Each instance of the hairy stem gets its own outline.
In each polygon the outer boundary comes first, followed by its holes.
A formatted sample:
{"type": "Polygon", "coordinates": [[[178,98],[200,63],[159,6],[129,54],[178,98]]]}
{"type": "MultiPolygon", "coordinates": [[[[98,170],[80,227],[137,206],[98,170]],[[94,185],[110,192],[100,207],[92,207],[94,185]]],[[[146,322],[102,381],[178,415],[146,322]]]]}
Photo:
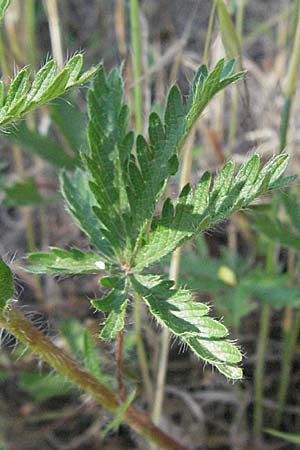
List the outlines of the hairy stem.
{"type": "MultiPolygon", "coordinates": [[[[88,372],[80,367],[76,362],[57,347],[44,335],[35,327],[17,310],[8,309],[6,310],[0,310],[0,325],[10,333],[14,335],[17,339],[46,362],[53,368],[87,393],[96,401],[113,413],[118,414],[120,407],[120,403],[114,393],[100,382],[88,372]]],[[[152,423],[148,415],[134,406],[130,406],[124,414],[123,419],[131,428],[164,450],[189,450],[172,438],[167,435],[160,429],[152,423]]]]}

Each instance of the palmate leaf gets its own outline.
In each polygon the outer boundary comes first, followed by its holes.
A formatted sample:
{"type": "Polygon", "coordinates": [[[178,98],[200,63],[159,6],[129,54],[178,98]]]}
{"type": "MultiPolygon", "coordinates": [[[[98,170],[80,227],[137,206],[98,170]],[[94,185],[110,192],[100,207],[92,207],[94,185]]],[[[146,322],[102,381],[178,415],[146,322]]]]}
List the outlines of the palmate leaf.
{"type": "Polygon", "coordinates": [[[13,296],[14,295],[13,276],[11,271],[1,258],[0,259],[0,309],[4,309],[13,296]]]}
{"type": "Polygon", "coordinates": [[[194,301],[191,292],[185,289],[172,289],[173,282],[163,280],[157,276],[144,276],[138,275],[130,279],[134,288],[144,300],[148,306],[152,315],[157,319],[159,323],[167,327],[176,335],[180,337],[192,350],[197,356],[213,365],[217,366],[220,371],[231,378],[237,379],[242,377],[242,370],[235,365],[241,361],[242,357],[240,351],[232,344],[228,340],[224,339],[228,333],[226,327],[219,322],[207,316],[209,309],[206,305],[194,301]]]}
{"type": "MultiPolygon", "coordinates": [[[[112,339],[124,328],[128,298],[136,292],[142,297],[157,320],[182,339],[199,357],[212,364],[229,377],[237,379],[242,377],[242,370],[236,366],[242,358],[239,350],[225,338],[228,332],[223,325],[209,317],[207,307],[194,301],[190,292],[184,289],[172,290],[172,283],[156,278],[142,276],[141,272],[149,265],[159,260],[197,233],[227,217],[231,213],[246,206],[260,194],[279,185],[279,179],[286,165],[287,158],[284,154],[272,159],[261,171],[259,157],[255,155],[233,176],[234,168],[232,163],[227,163],[212,183],[210,174],[204,174],[194,191],[189,185],[184,188],[175,207],[169,199],[165,202],[161,217],[153,218],[160,197],[169,178],[178,168],[177,156],[195,122],[214,95],[225,87],[243,76],[243,71],[233,75],[233,60],[226,63],[222,60],[209,72],[206,66],[201,66],[194,79],[186,104],[182,102],[182,97],[177,87],[172,87],[168,96],[165,114],[162,120],[153,112],[149,118],[149,139],[137,136],[135,152],[133,150],[134,134],[127,131],[128,109],[123,101],[124,89],[120,70],[114,69],[107,76],[101,66],[94,78],[88,97],[89,120],[88,129],[89,152],[83,155],[83,163],[87,173],[79,170],[70,178],[65,173],[61,179],[62,189],[69,209],[83,231],[91,238],[91,243],[102,256],[91,255],[93,270],[97,258],[105,262],[110,274],[102,284],[111,290],[104,298],[92,301],[94,308],[109,313],[101,333],[103,339],[112,339]]],[[[57,263],[48,256],[36,257],[38,263],[32,267],[36,272],[57,271],[57,263]]],[[[61,269],[76,273],[90,272],[89,261],[76,261],[75,272],[71,264],[61,261],[61,269]]]]}
{"type": "Polygon", "coordinates": [[[223,220],[236,211],[248,206],[251,201],[259,195],[273,188],[285,169],[287,164],[288,156],[284,154],[275,157],[260,171],[260,157],[255,153],[240,169],[236,176],[233,176],[234,167],[232,161],[226,164],[212,183],[210,174],[206,172],[196,187],[194,192],[188,184],[182,191],[174,211],[173,203],[168,198],[165,202],[160,219],[154,219],[149,233],[133,262],[133,266],[139,271],[157,261],[174,250],[185,241],[197,233],[223,220]]]}
{"type": "MultiPolygon", "coordinates": [[[[96,68],[91,69],[80,76],[83,61],[81,54],[77,54],[70,59],[60,73],[57,73],[57,66],[54,60],[49,61],[37,72],[32,83],[31,83],[28,69],[24,69],[20,71],[10,85],[6,95],[2,95],[0,113],[0,126],[4,126],[20,118],[28,112],[54,99],[74,87],[82,84],[90,78],[95,72],[96,68]]],[[[3,83],[1,82],[0,90],[3,92],[3,83]]]]}
{"type": "Polygon", "coordinates": [[[232,74],[234,64],[231,60],[227,65],[222,59],[211,72],[203,65],[196,75],[186,105],[184,105],[181,94],[177,87],[173,86],[169,93],[163,123],[155,112],[151,113],[149,119],[149,143],[140,135],[136,141],[136,157],[132,153],[134,138],[132,133],[127,133],[128,110],[123,101],[124,90],[120,70],[114,69],[106,76],[103,67],[100,67],[88,96],[89,112],[89,122],[88,133],[90,148],[90,155],[84,158],[86,166],[92,177],[91,188],[99,206],[96,212],[106,231],[105,235],[113,245],[115,252],[126,257],[132,253],[132,249],[139,240],[148,221],[152,218],[156,205],[157,199],[170,175],[178,170],[177,154],[194,124],[214,95],[226,86],[243,76],[243,72],[232,74]]]}
{"type": "Polygon", "coordinates": [[[73,247],[70,251],[52,247],[50,253],[41,253],[43,252],[29,254],[27,258],[29,264],[26,268],[28,272],[43,274],[47,273],[54,274],[80,274],[89,273],[96,274],[104,271],[105,265],[103,261],[99,259],[99,256],[92,252],[83,252],[73,247]]]}

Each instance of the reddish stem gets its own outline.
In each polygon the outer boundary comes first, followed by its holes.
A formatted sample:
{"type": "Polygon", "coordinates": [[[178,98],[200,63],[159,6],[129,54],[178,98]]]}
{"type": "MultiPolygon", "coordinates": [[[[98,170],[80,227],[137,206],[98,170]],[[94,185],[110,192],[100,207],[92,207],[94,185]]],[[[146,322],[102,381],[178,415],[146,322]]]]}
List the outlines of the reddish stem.
{"type": "Polygon", "coordinates": [[[126,400],[126,393],[123,381],[123,331],[120,331],[117,336],[117,341],[116,352],[115,359],[116,357],[117,375],[118,389],[119,395],[121,400],[124,401],[126,400]]]}

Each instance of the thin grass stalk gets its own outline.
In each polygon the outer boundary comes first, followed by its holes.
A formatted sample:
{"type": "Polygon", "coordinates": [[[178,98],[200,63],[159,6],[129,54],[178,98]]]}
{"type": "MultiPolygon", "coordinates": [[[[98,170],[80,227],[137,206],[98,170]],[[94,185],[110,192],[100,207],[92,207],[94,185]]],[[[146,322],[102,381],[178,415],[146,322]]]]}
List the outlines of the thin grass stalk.
{"type": "MultiPolygon", "coordinates": [[[[255,399],[254,422],[254,434],[259,439],[263,424],[263,404],[262,406],[263,394],[264,371],[265,363],[265,355],[267,344],[267,340],[270,326],[271,308],[269,305],[265,305],[262,310],[260,331],[259,335],[257,351],[257,363],[255,373],[255,399]]],[[[296,92],[298,71],[300,59],[300,0],[295,0],[295,12],[297,19],[297,27],[294,42],[292,55],[288,71],[287,77],[284,83],[283,90],[285,97],[285,102],[282,114],[282,118],[280,132],[280,141],[279,154],[284,150],[286,142],[289,123],[291,104],[296,92]]],[[[267,266],[268,271],[274,272],[275,256],[275,247],[271,242],[268,249],[267,266]]],[[[278,209],[275,204],[274,213],[275,215],[278,209]]],[[[289,371],[287,365],[284,370],[289,371]]],[[[294,338],[291,334],[291,343],[294,338]]],[[[280,387],[283,391],[286,387],[280,387]]],[[[295,329],[292,334],[296,333],[295,329]]],[[[283,385],[286,382],[282,381],[283,385]]]]}
{"type": "Polygon", "coordinates": [[[272,16],[271,17],[271,18],[255,27],[255,29],[247,34],[244,38],[244,45],[249,46],[253,44],[260,36],[266,33],[277,24],[282,20],[288,18],[292,11],[293,7],[293,5],[289,5],[283,9],[278,13],[272,16]]]}
{"type": "MultiPolygon", "coordinates": [[[[278,402],[278,406],[276,412],[274,422],[274,427],[277,428],[280,424],[286,400],[290,379],[292,362],[300,326],[299,313],[294,310],[290,307],[286,307],[284,313],[282,328],[283,332],[282,355],[281,368],[281,372],[279,380],[279,385],[277,398],[278,402]]],[[[295,280],[295,276],[297,272],[297,268],[295,266],[295,261],[296,255],[294,251],[289,251],[288,258],[288,272],[292,277],[292,285],[295,280]]],[[[298,278],[296,282],[299,282],[298,278]]]]}
{"type": "MultiPolygon", "coordinates": [[[[271,324],[270,322],[272,310],[270,304],[265,304],[262,308],[260,318],[260,322],[259,331],[256,354],[256,364],[254,372],[254,389],[255,395],[253,430],[255,438],[259,443],[261,438],[261,434],[263,426],[263,403],[264,387],[266,355],[268,344],[268,338],[271,324]]],[[[277,256],[276,246],[272,243],[269,243],[267,248],[266,263],[266,272],[270,274],[274,273],[277,256]]],[[[273,210],[275,215],[277,209],[277,204],[275,204],[273,210]]]]}
{"type": "Polygon", "coordinates": [[[126,31],[125,8],[125,0],[116,0],[115,9],[114,20],[115,18],[115,30],[119,52],[121,57],[124,58],[126,57],[127,48],[126,43],[126,31]]]}
{"type": "Polygon", "coordinates": [[[211,39],[215,15],[216,12],[217,0],[214,0],[213,3],[210,14],[209,19],[208,26],[206,34],[205,42],[202,60],[202,63],[207,65],[208,63],[209,50],[211,39]]]}
{"type": "MultiPolygon", "coordinates": [[[[153,404],[152,419],[155,424],[159,423],[162,411],[164,396],[164,390],[168,364],[169,348],[170,333],[167,328],[163,328],[161,339],[161,346],[157,376],[155,396],[153,404]]],[[[180,190],[189,182],[191,172],[193,156],[193,147],[195,135],[195,130],[193,130],[186,142],[183,157],[180,184],[180,190]]],[[[173,253],[172,255],[169,273],[169,278],[175,282],[175,287],[178,281],[181,253],[181,247],[178,247],[173,253]]]]}
{"type": "Polygon", "coordinates": [[[132,56],[134,85],[133,89],[134,95],[135,125],[136,130],[139,135],[142,131],[143,113],[142,91],[141,84],[141,69],[142,65],[141,54],[141,35],[140,28],[139,5],[139,0],[130,0],[130,22],[131,34],[132,56]]]}
{"type": "Polygon", "coordinates": [[[25,10],[24,11],[25,29],[26,51],[27,56],[28,60],[32,66],[35,67],[36,57],[36,38],[35,40],[36,32],[35,16],[36,0],[26,0],[24,6],[25,10]]]}
{"type": "Polygon", "coordinates": [[[296,93],[300,61],[300,0],[295,0],[294,4],[295,6],[296,30],[294,40],[292,53],[288,70],[287,76],[283,84],[284,101],[284,105],[282,110],[280,132],[280,153],[284,150],[286,146],[290,118],[290,114],[292,103],[296,93]]]}
{"type": "Polygon", "coordinates": [[[45,3],[49,28],[50,37],[53,56],[57,63],[57,66],[60,71],[63,67],[64,61],[62,45],[62,41],[60,27],[60,22],[59,17],[57,0],[45,0],[45,3]]]}
{"type": "MultiPolygon", "coordinates": [[[[139,6],[139,0],[130,0],[130,20],[131,38],[132,56],[133,78],[133,92],[134,100],[135,122],[135,129],[138,134],[142,133],[143,121],[143,101],[141,85],[142,66],[141,45],[140,13],[139,6]]],[[[142,310],[143,306],[139,298],[136,296],[134,300],[134,308],[135,330],[137,353],[147,401],[151,404],[153,389],[150,376],[148,362],[144,345],[142,330],[142,310]]]]}
{"type": "MultiPolygon", "coordinates": [[[[283,347],[281,369],[278,392],[278,407],[276,412],[274,425],[276,428],[280,424],[285,403],[290,380],[291,367],[297,338],[299,333],[300,322],[298,312],[293,320],[292,316],[292,312],[291,308],[286,308],[285,311],[283,325],[283,347]]],[[[284,104],[281,117],[280,136],[280,153],[284,150],[286,146],[292,104],[297,90],[297,83],[300,61],[300,0],[295,0],[294,4],[296,21],[295,22],[296,31],[294,40],[292,56],[290,62],[287,77],[284,83],[283,90],[285,95],[284,104]]],[[[288,270],[290,274],[294,275],[294,257],[290,251],[288,261],[288,270]]]]}
{"type": "MultiPolygon", "coordinates": [[[[228,148],[228,154],[233,147],[236,135],[238,120],[238,89],[235,84],[231,92],[231,108],[229,117],[230,117],[229,127],[228,148]]],[[[244,0],[239,0],[237,6],[236,23],[235,28],[236,26],[236,32],[239,44],[239,54],[241,59],[240,64],[242,63],[242,55],[243,27],[245,7],[246,1],[244,0]]]]}
{"type": "Polygon", "coordinates": [[[145,396],[149,405],[151,404],[153,397],[153,388],[151,379],[149,369],[148,361],[143,340],[142,329],[142,311],[141,307],[142,305],[140,297],[135,293],[134,300],[134,323],[136,342],[137,352],[139,364],[142,376],[145,393],[145,396]]]}
{"type": "Polygon", "coordinates": [[[279,387],[277,400],[278,404],[275,415],[274,428],[277,429],[281,422],[284,408],[286,401],[287,394],[289,386],[293,359],[297,342],[298,334],[299,336],[300,321],[299,312],[295,312],[295,316],[292,320],[292,323],[290,327],[285,333],[283,339],[283,357],[281,364],[280,383],[279,387]]]}
{"type": "MultiPolygon", "coordinates": [[[[79,366],[78,363],[53,344],[50,340],[28,321],[19,311],[11,309],[0,310],[0,326],[16,337],[29,350],[37,355],[59,373],[92,397],[95,401],[103,406],[110,411],[115,414],[119,412],[121,405],[113,392],[99,381],[87,371],[79,366]]],[[[129,406],[124,414],[123,419],[131,428],[164,450],[189,450],[178,442],[164,433],[161,429],[154,425],[146,414],[133,406],[129,406]]]]}

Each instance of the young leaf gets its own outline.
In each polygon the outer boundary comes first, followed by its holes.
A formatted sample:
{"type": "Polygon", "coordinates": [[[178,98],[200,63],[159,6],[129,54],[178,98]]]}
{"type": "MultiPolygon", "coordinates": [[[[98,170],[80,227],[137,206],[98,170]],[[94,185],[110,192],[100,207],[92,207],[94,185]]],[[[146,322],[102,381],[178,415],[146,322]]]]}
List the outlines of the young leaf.
{"type": "Polygon", "coordinates": [[[69,250],[63,250],[58,248],[52,247],[50,253],[32,253],[28,255],[27,259],[31,265],[26,266],[26,270],[33,273],[46,274],[44,273],[59,274],[78,274],[91,273],[96,274],[104,270],[105,270],[105,265],[98,255],[90,251],[85,253],[75,248],[69,250]]]}
{"type": "Polygon", "coordinates": [[[9,268],[3,261],[0,257],[0,309],[4,309],[7,305],[9,301],[13,297],[14,293],[13,281],[13,277],[12,273],[9,268]]]}
{"type": "Polygon", "coordinates": [[[100,336],[103,339],[111,339],[115,338],[120,331],[124,328],[125,321],[126,309],[128,297],[128,293],[124,288],[124,284],[121,282],[121,286],[117,288],[112,290],[104,297],[99,300],[94,300],[90,303],[98,310],[104,312],[110,312],[101,331],[100,336]]]}
{"type": "Polygon", "coordinates": [[[60,73],[56,74],[57,70],[56,64],[54,60],[48,61],[39,71],[35,76],[31,86],[29,82],[29,74],[27,69],[23,69],[15,78],[12,82],[8,90],[6,97],[4,97],[3,104],[0,110],[0,126],[4,126],[19,119],[26,113],[63,94],[68,90],[83,83],[95,73],[96,68],[93,68],[79,78],[79,71],[82,65],[82,55],[75,55],[68,61],[63,69],[60,73]]]}

